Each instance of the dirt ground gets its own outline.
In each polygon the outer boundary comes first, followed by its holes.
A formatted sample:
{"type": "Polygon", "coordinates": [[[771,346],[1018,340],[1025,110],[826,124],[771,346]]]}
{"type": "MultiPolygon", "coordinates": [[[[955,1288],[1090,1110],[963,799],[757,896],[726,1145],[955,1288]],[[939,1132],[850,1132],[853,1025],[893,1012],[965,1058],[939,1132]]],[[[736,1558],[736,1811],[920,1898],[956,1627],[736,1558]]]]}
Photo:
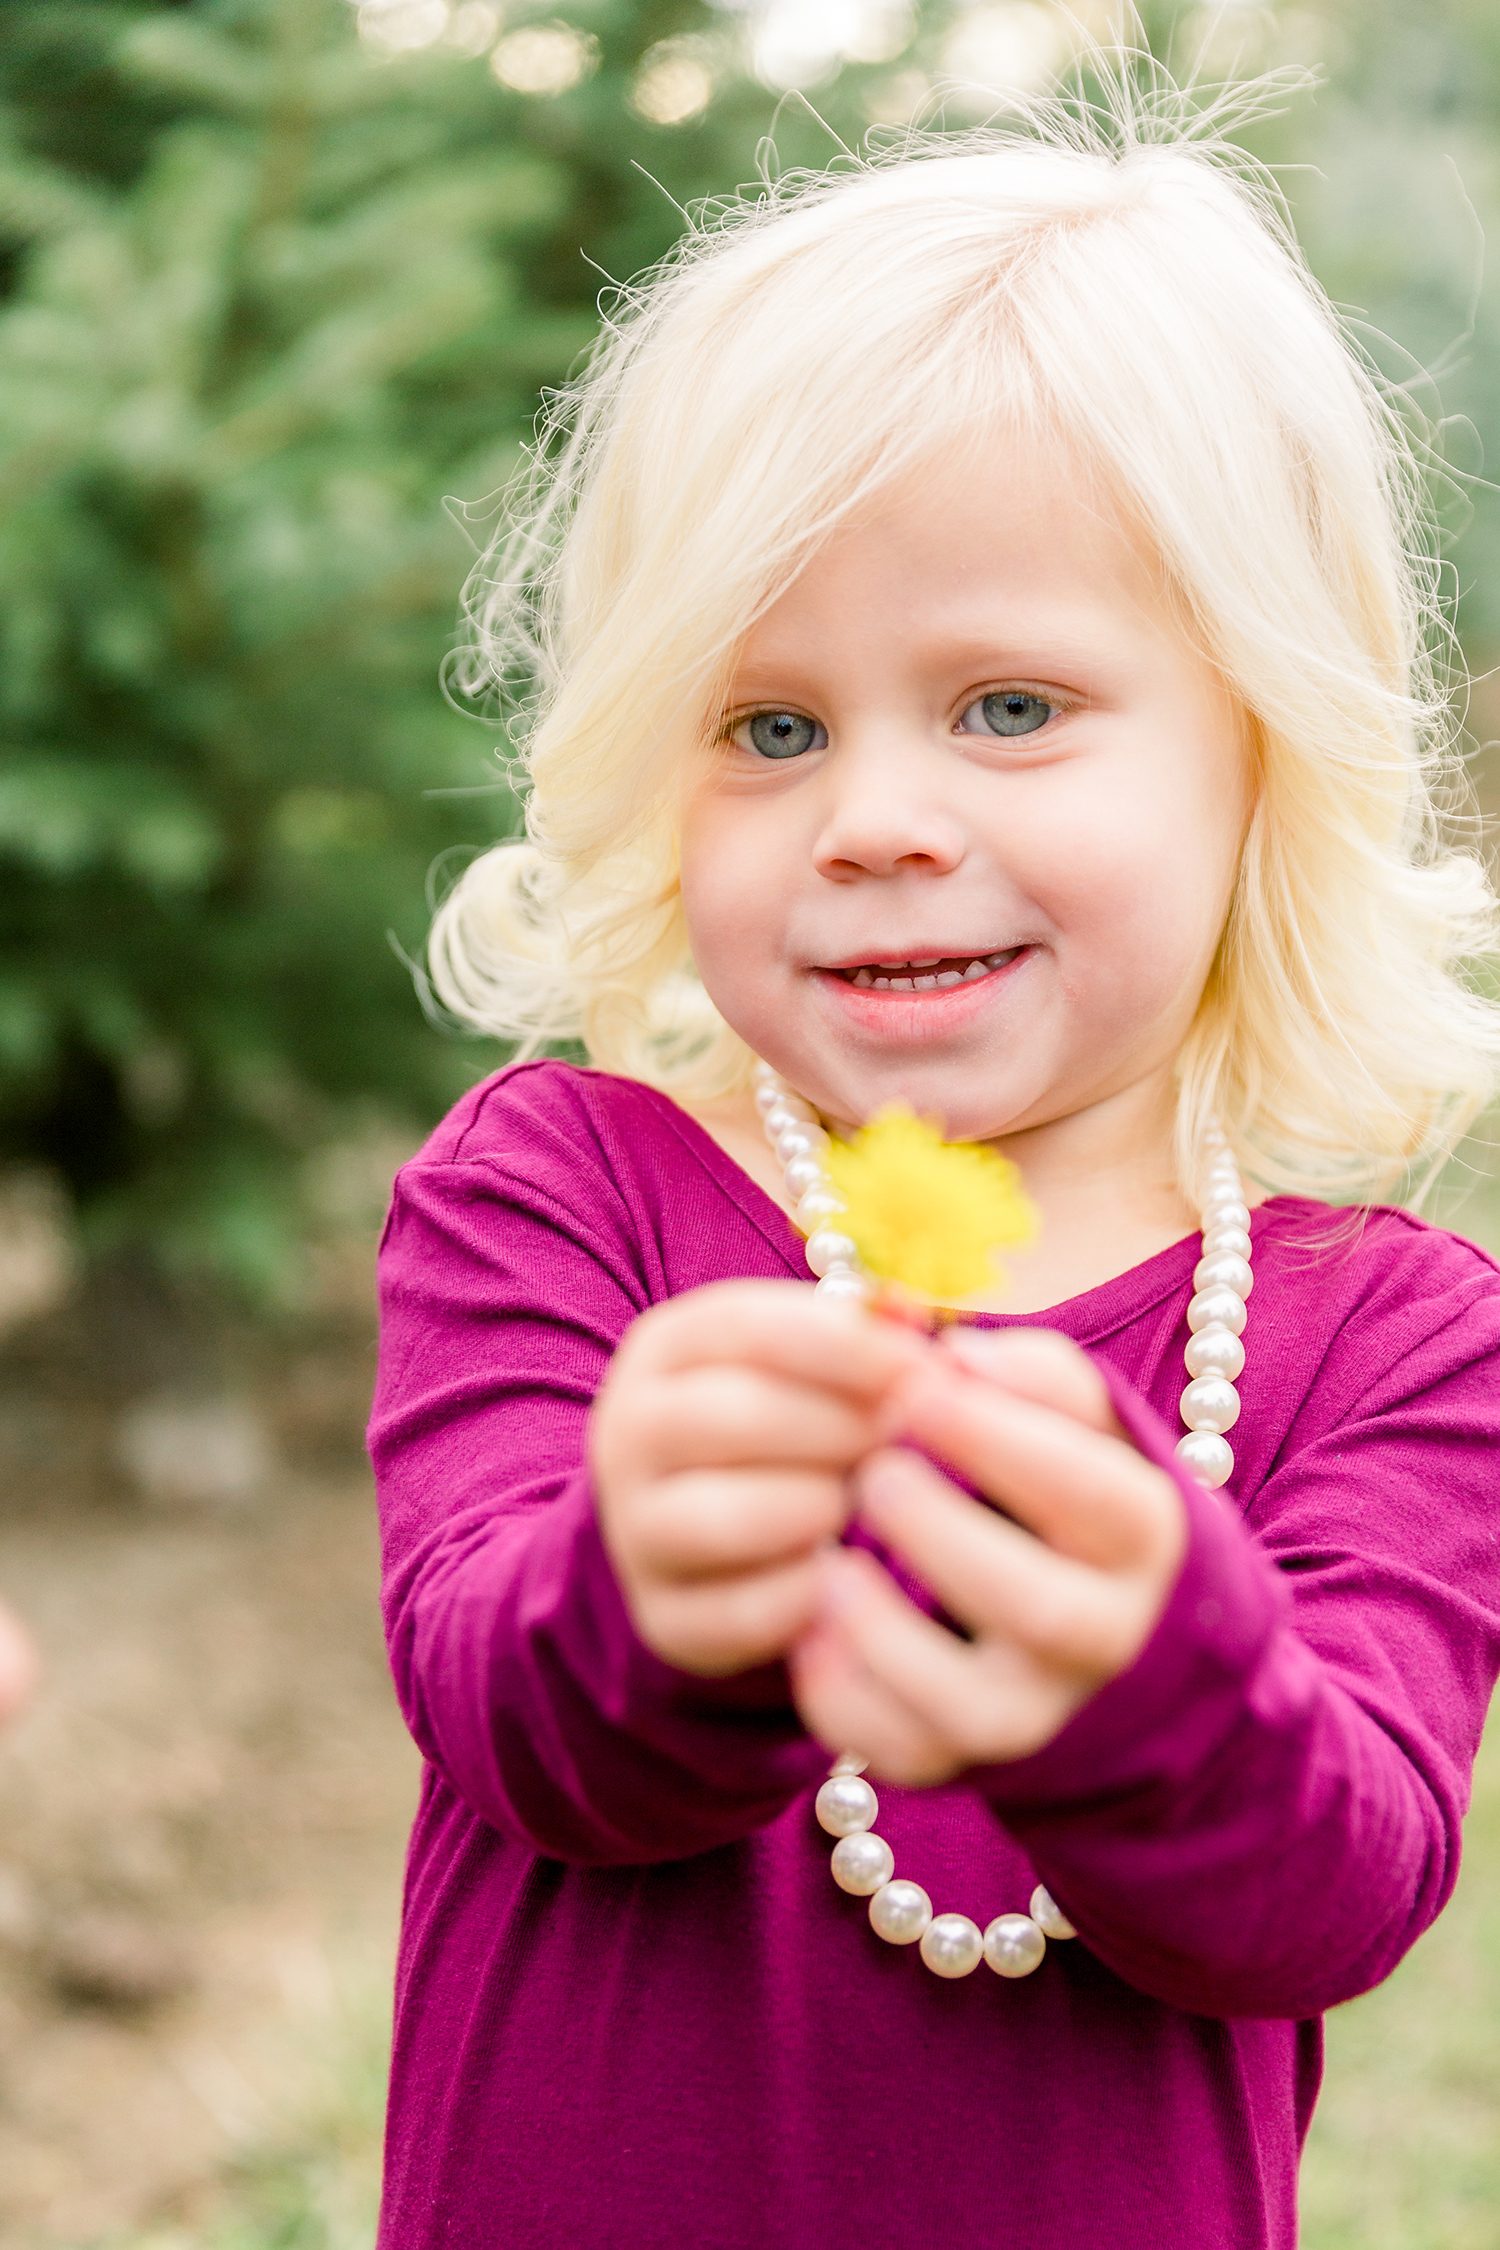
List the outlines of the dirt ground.
{"type": "Polygon", "coordinates": [[[278,1346],[161,1337],[149,1307],[37,1323],[0,1351],[0,1591],[29,1622],[43,1652],[44,1682],[30,1711],[0,1742],[0,2246],[8,2250],[92,2244],[148,2223],[191,2222],[224,2164],[304,2106],[342,2011],[383,2006],[417,1763],[392,1701],[378,1626],[373,1506],[359,1439],[374,1361],[367,1323],[351,1320],[278,1346]]]}

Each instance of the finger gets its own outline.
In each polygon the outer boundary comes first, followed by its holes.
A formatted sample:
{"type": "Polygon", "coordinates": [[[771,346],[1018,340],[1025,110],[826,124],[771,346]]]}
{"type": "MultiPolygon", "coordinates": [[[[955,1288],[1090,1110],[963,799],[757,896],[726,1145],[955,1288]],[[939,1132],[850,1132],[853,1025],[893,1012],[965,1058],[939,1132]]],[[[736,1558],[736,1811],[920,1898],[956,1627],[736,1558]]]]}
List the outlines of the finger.
{"type": "Polygon", "coordinates": [[[896,1395],[906,1432],[1012,1513],[1060,1553],[1108,1569],[1134,1567],[1161,1555],[1181,1539],[1182,1509],[1175,1485],[1127,1442],[1083,1425],[1071,1417],[955,1371],[937,1351],[901,1379],[896,1395]]]}
{"type": "Polygon", "coordinates": [[[714,1284],[652,1308],[631,1327],[615,1358],[666,1371],[715,1362],[753,1362],[758,1366],[868,1400],[883,1395],[900,1371],[931,1350],[927,1340],[900,1324],[871,1319],[861,1306],[819,1297],[803,1284],[751,1281],[714,1284]]]}
{"type": "Polygon", "coordinates": [[[914,1607],[873,1559],[857,1550],[843,1549],[821,1559],[823,1613],[874,1682],[946,1746],[951,1769],[1024,1755],[1049,1738],[1090,1692],[1090,1683],[1046,1674],[1006,1649],[965,1644],[914,1607]]]}
{"type": "Polygon", "coordinates": [[[684,1586],[657,1583],[629,1604],[640,1638],[668,1662],[703,1677],[723,1677],[780,1657],[813,1626],[820,1598],[815,1553],[778,1566],[684,1586]]]}
{"type": "Polygon", "coordinates": [[[907,1562],[953,1617],[979,1636],[1014,1640],[1050,1665],[1102,1682],[1134,1656],[1142,1603],[1136,1587],[1050,1549],[1027,1532],[969,1498],[914,1454],[891,1450],[870,1458],[855,1479],[862,1519],[907,1562]]]}
{"type": "Polygon", "coordinates": [[[1104,1379],[1087,1354],[1067,1338],[1052,1330],[1018,1328],[994,1332],[950,1325],[937,1339],[940,1352],[970,1373],[1109,1435],[1122,1436],[1104,1379]]]}
{"type": "Polygon", "coordinates": [[[850,1745],[857,1745],[859,1755],[868,1760],[872,1777],[908,1786],[927,1786],[950,1777],[958,1763],[952,1746],[865,1668],[851,1642],[834,1625],[817,1625],[791,1648],[787,1658],[795,1704],[806,1728],[833,1754],[850,1745]]]}
{"type": "Polygon", "coordinates": [[[805,1468],[690,1470],[654,1482],[635,1496],[623,1536],[616,1532],[629,1575],[645,1575],[680,1584],[774,1566],[806,1553],[842,1532],[853,1503],[845,1477],[805,1468]]]}
{"type": "Polygon", "coordinates": [[[781,1462],[847,1468],[879,1442],[881,1425],[872,1411],[839,1392],[814,1387],[742,1365],[717,1364],[690,1368],[652,1385],[648,1399],[640,1402],[635,1438],[655,1474],[701,1465],[726,1466],[781,1462]]]}

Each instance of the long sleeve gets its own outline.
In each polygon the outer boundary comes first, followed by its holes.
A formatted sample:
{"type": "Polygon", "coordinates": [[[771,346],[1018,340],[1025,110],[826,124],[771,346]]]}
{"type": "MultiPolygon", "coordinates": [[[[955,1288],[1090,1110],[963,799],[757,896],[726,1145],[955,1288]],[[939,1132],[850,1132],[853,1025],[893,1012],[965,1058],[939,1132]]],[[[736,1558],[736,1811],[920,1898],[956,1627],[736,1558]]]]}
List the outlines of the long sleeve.
{"type": "Polygon", "coordinates": [[[1469,1770],[1500,1656],[1500,1512],[1494,1504],[1500,1423],[1500,1330],[1492,1287],[1467,1304],[1459,1347],[1451,1320],[1419,1341],[1319,1436],[1288,1454],[1254,1497],[1254,1538],[1233,1508],[1180,1474],[1159,1417],[1116,1378],[1116,1410],[1143,1451],[1179,1477],[1191,1525],[1187,1561],[1156,1633],[1136,1665],[1092,1700],[1049,1747],[1027,1760],[974,1776],[975,1786],[1026,1848],[1094,1952],[1137,1989],[1199,2015],[1307,2018],[1380,1982],[1441,1909],[1456,1879],[1469,1770]]]}
{"type": "Polygon", "coordinates": [[[622,1333],[657,1291],[600,1152],[583,1148],[563,1181],[485,1159],[413,1164],[400,1178],[382,1250],[382,1357],[370,1442],[381,1491],[387,1565],[385,1607],[393,1671],[405,1718],[422,1753],[485,1821],[541,1853],[581,1864],[639,1864],[696,1853],[747,1834],[773,1816],[827,1764],[798,1726],[779,1665],[723,1682],[699,1681],[658,1661],[635,1636],[601,1541],[584,1461],[587,1410],[622,1333]]]}
{"type": "MultiPolygon", "coordinates": [[[[1448,1895],[1471,1759],[1497,1654],[1500,1276],[1473,1247],[1391,1212],[1358,1224],[1289,1197],[1255,1213],[1256,1276],[1231,1506],[1185,1487],[1192,1532],[1185,1567],[1146,1650],[1036,1757],[923,1791],[880,1786],[880,1833],[938,1907],[989,1917],[1022,1906],[1040,1875],[1081,1928],[1027,1979],[943,1981],[875,1936],[860,1903],[835,1888],[810,1798],[827,1758],[798,1728],[781,1669],[705,1684],[654,1661],[632,1632],[599,1535],[584,1466],[587,1412],[620,1336],[646,1307],[720,1279],[806,1277],[802,1249],[782,1214],[666,1096],[605,1074],[534,1062],[474,1087],[401,1177],[381,1262],[382,1357],[371,1439],[381,1506],[391,1653],[402,1705],[427,1761],[403,1905],[382,2242],[423,2250],[456,2242],[740,2250],[751,2239],[806,2250],[846,2234],[928,2250],[996,2240],[1055,2250],[1096,2242],[1293,2250],[1297,2156],[1319,2075],[1317,2009],[1379,1978],[1448,1895]],[[944,2137],[934,2164],[934,2119],[977,2121],[944,2137]]],[[[1188,1239],[1044,1317],[1097,1357],[1137,1443],[1167,1464],[1198,1244],[1188,1239]]]]}
{"type": "MultiPolygon", "coordinates": [[[[1096,1956],[1139,1992],[1198,2015],[1303,2019],[1381,1980],[1440,1909],[1455,1879],[1470,1766],[1500,1655],[1500,1514],[1492,1500],[1500,1441],[1500,1284],[1476,1251],[1392,1216],[1356,1255],[1325,1259],[1314,1290],[1306,1262],[1273,1250],[1262,1270],[1236,1482],[1248,1515],[1182,1478],[1156,1407],[1177,1383],[1184,1272],[1116,1331],[1080,1335],[1108,1375],[1129,1434],[1182,1484],[1191,1537],[1182,1574],[1147,1649],[1034,1758],[972,1774],[968,1787],[1027,1853],[1096,1956]]],[[[703,1682],[659,1662],[635,1636],[604,1550],[584,1465],[587,1415],[614,1348],[642,1309],[715,1274],[702,1216],[678,1207],[680,1172],[646,1176],[583,1103],[553,1104],[535,1142],[516,1129],[526,1081],[489,1102],[504,1114],[485,1146],[431,1150],[401,1176],[382,1255],[383,1349],[371,1443],[381,1489],[391,1659],[403,1708],[423,1755],[485,1823],[537,1852],[581,1866],[639,1866],[681,1859],[761,1832],[825,1770],[825,1753],[799,1727],[780,1665],[724,1682],[703,1682]],[[674,1271],[666,1261],[680,1240],[693,1256],[674,1271]]]]}

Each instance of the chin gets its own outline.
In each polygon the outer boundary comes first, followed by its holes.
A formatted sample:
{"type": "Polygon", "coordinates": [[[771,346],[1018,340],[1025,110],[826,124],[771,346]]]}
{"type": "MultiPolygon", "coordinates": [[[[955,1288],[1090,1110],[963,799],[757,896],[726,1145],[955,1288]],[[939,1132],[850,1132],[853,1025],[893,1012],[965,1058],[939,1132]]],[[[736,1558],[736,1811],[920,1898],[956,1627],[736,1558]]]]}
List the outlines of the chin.
{"type": "Polygon", "coordinates": [[[988,1141],[1015,1129],[1035,1106],[1034,1098],[1008,1098],[994,1089],[979,1090],[973,1081],[982,1074],[982,1065],[966,1069],[959,1065],[953,1072],[897,1068],[877,1075],[863,1072],[845,1077],[814,1068],[807,1075],[816,1075],[819,1089],[810,1096],[825,1113],[855,1125],[867,1122],[890,1102],[903,1102],[921,1117],[937,1120],[949,1141],[988,1141]]]}

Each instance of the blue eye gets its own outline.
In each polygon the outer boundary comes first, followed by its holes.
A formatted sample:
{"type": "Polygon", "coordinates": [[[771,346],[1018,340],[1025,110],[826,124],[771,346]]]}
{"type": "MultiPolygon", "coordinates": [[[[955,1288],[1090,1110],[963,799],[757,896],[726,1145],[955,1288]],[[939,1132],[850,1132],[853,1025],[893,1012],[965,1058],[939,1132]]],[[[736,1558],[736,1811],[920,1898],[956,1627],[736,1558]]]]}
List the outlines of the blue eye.
{"type": "Polygon", "coordinates": [[[963,722],[978,721],[965,726],[965,731],[1012,738],[1037,732],[1058,708],[1043,696],[1028,690],[1012,688],[992,692],[979,699],[963,713],[963,722]]]}
{"type": "Polygon", "coordinates": [[[781,760],[796,758],[815,748],[823,747],[826,740],[822,727],[802,714],[788,711],[761,711],[740,722],[732,737],[738,745],[768,759],[781,760]]]}

